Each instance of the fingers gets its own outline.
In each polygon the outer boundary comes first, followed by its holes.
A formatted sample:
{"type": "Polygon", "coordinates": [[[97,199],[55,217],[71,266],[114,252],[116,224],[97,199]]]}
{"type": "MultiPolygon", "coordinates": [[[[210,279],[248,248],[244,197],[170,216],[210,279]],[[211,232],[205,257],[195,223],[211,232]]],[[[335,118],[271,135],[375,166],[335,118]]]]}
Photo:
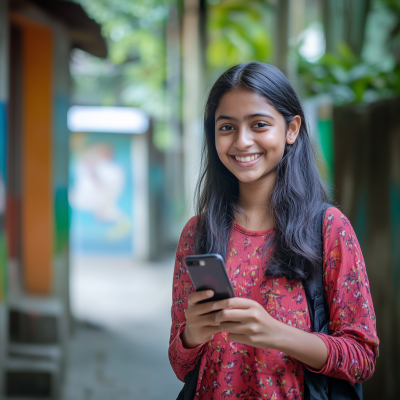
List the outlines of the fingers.
{"type": "Polygon", "coordinates": [[[212,294],[211,296],[205,292],[208,291],[200,291],[202,292],[197,292],[190,295],[188,299],[188,309],[186,312],[186,318],[193,316],[203,315],[217,311],[224,309],[224,301],[209,302],[198,304],[203,300],[212,297],[213,295],[213,291],[210,291],[212,294]]]}
{"type": "Polygon", "coordinates": [[[209,302],[201,304],[197,304],[196,307],[196,313],[199,315],[207,314],[213,312],[218,311],[224,309],[224,305],[223,302],[225,301],[218,301],[214,302],[209,302]]]}
{"type": "Polygon", "coordinates": [[[188,305],[191,306],[195,305],[201,301],[210,298],[214,295],[214,292],[211,290],[207,290],[203,291],[200,291],[192,293],[188,298],[188,305]]]}
{"type": "Polygon", "coordinates": [[[236,309],[246,309],[250,308],[254,306],[258,306],[259,303],[258,303],[253,300],[245,298],[238,297],[234,297],[226,300],[222,300],[224,308],[229,309],[229,308],[236,309]]]}
{"type": "MultiPolygon", "coordinates": [[[[219,327],[220,326],[216,327],[207,326],[202,328],[201,333],[205,336],[213,336],[221,331],[219,327]]],[[[210,338],[209,340],[211,340],[210,338]]]]}
{"type": "Polygon", "coordinates": [[[203,315],[197,316],[193,322],[190,323],[191,327],[196,327],[215,326],[219,326],[220,323],[216,321],[216,318],[217,314],[207,314],[203,315]]]}
{"type": "Polygon", "coordinates": [[[230,334],[237,334],[246,335],[257,334],[258,332],[258,326],[255,324],[246,324],[235,322],[224,322],[219,325],[220,331],[224,332],[228,332],[230,334]]]}
{"type": "Polygon", "coordinates": [[[217,323],[228,322],[244,322],[252,319],[252,315],[253,314],[249,315],[249,311],[244,309],[225,309],[217,313],[216,317],[216,321],[217,323]]]}
{"type": "Polygon", "coordinates": [[[207,342],[212,339],[213,336],[221,331],[219,327],[220,326],[199,326],[195,327],[190,327],[190,336],[195,344],[197,344],[195,346],[191,346],[191,347],[195,347],[199,344],[207,342]]]}
{"type": "Polygon", "coordinates": [[[228,309],[247,309],[251,308],[255,306],[259,306],[259,304],[253,300],[249,299],[241,298],[232,298],[213,302],[204,303],[204,310],[207,310],[203,313],[219,310],[228,309]]]}
{"type": "Polygon", "coordinates": [[[226,309],[247,309],[252,307],[256,304],[257,306],[259,304],[250,299],[240,298],[237,297],[219,301],[213,302],[209,302],[201,304],[198,303],[202,301],[211,298],[215,293],[211,290],[204,291],[195,292],[190,295],[188,299],[188,307],[198,306],[198,307],[195,313],[199,315],[208,313],[214,311],[226,309]]]}

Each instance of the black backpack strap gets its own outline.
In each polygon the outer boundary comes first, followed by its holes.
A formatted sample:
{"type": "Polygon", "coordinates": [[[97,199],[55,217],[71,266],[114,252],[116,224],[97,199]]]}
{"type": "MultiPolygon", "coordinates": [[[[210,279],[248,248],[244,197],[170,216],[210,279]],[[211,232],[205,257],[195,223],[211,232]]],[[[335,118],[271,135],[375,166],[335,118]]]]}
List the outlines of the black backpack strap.
{"type": "Polygon", "coordinates": [[[201,357],[200,359],[196,364],[193,370],[190,371],[185,375],[184,380],[184,385],[182,389],[177,398],[177,400],[193,400],[195,396],[198,379],[200,369],[201,357]]]}
{"type": "MultiPolygon", "coordinates": [[[[323,269],[323,260],[319,266],[318,272],[314,277],[313,281],[309,282],[304,282],[304,285],[311,322],[314,332],[328,333],[329,315],[329,308],[324,296],[323,269]]],[[[321,209],[319,217],[315,220],[314,227],[315,237],[318,238],[318,245],[320,253],[323,258],[323,238],[322,231],[326,210],[332,205],[324,203],[321,209]]]]}
{"type": "MultiPolygon", "coordinates": [[[[305,391],[304,394],[304,400],[362,400],[362,385],[358,382],[353,386],[345,380],[328,377],[324,375],[312,372],[304,368],[305,391]]],[[[322,260],[319,267],[319,270],[312,282],[303,282],[304,285],[311,322],[314,332],[328,334],[328,327],[330,319],[329,307],[324,296],[324,285],[323,281],[324,271],[324,264],[322,260]]],[[[315,235],[319,240],[319,249],[323,257],[323,225],[325,218],[326,211],[331,205],[324,203],[319,216],[315,222],[315,235]]]]}

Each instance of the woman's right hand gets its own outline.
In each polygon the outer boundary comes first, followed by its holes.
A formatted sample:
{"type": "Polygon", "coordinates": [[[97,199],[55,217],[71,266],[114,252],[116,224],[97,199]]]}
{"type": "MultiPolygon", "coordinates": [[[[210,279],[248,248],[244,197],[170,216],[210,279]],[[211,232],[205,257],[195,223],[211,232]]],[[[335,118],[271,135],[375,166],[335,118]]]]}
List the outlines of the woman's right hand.
{"type": "Polygon", "coordinates": [[[220,331],[220,324],[215,321],[217,313],[213,313],[213,311],[217,311],[222,309],[221,301],[198,304],[203,300],[210,298],[215,294],[212,290],[193,292],[188,299],[188,308],[185,313],[186,321],[186,327],[181,337],[184,347],[189,348],[194,348],[213,339],[214,335],[220,331]]]}

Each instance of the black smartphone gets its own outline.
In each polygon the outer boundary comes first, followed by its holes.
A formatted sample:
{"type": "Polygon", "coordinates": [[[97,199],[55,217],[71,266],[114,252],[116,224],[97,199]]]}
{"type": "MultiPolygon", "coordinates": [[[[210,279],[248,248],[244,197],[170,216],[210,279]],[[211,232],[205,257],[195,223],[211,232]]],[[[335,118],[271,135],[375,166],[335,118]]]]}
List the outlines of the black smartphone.
{"type": "Polygon", "coordinates": [[[223,258],[218,254],[207,254],[205,255],[195,255],[187,256],[184,261],[196,291],[206,290],[210,289],[214,291],[214,296],[201,302],[217,301],[235,297],[234,291],[228,276],[223,258]]]}

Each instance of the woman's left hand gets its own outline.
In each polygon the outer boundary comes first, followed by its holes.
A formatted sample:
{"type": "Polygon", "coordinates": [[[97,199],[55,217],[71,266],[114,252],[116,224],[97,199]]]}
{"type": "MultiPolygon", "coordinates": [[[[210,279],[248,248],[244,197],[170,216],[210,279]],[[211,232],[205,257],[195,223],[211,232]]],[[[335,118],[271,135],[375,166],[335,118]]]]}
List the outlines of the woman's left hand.
{"type": "Polygon", "coordinates": [[[283,324],[272,317],[259,303],[253,300],[237,297],[221,301],[226,303],[223,310],[219,311],[216,317],[216,322],[220,322],[220,330],[229,333],[229,339],[236,342],[260,348],[265,348],[276,349],[280,333],[280,329],[283,324]]]}
{"type": "Polygon", "coordinates": [[[232,298],[230,299],[221,301],[218,307],[223,309],[216,314],[215,322],[220,324],[220,331],[229,333],[229,337],[232,341],[260,348],[279,350],[319,371],[326,364],[328,357],[327,348],[322,339],[318,336],[288,325],[275,319],[265,310],[263,306],[253,300],[242,298],[232,298]]]}

